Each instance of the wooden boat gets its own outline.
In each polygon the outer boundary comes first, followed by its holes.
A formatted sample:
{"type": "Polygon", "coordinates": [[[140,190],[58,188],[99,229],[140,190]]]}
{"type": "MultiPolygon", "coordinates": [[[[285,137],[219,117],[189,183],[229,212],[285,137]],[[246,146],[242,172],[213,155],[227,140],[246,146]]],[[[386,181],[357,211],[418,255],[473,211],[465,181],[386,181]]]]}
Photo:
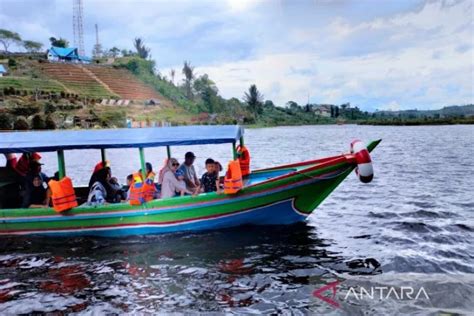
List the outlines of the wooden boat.
{"type": "MultiPolygon", "coordinates": [[[[244,177],[244,187],[236,194],[229,195],[212,193],[155,200],[136,206],[127,203],[109,204],[96,207],[80,206],[58,214],[53,208],[27,209],[0,209],[0,235],[41,235],[56,236],[60,235],[73,236],[81,235],[104,236],[121,236],[209,230],[250,224],[255,225],[281,225],[304,221],[329,194],[358,166],[354,155],[349,153],[331,157],[251,171],[250,175],[244,177]]],[[[145,158],[144,148],[166,146],[170,155],[170,146],[188,146],[200,144],[231,144],[235,159],[237,142],[243,143],[243,128],[238,126],[183,126],[179,127],[72,131],[9,132],[0,134],[0,153],[48,152],[57,151],[60,178],[65,175],[64,150],[96,149],[101,150],[104,162],[107,148],[138,148],[143,171],[145,158]]],[[[367,150],[372,151],[381,140],[368,143],[367,150]]],[[[76,187],[76,193],[79,199],[84,188],[76,187]]]]}

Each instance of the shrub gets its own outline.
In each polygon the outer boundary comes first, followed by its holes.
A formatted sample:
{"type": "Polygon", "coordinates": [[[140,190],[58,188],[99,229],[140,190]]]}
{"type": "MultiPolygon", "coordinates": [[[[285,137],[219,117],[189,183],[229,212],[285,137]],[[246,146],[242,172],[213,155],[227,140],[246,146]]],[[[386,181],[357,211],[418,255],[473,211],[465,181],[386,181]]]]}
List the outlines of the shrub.
{"type": "Polygon", "coordinates": [[[14,123],[13,128],[15,130],[29,130],[29,125],[27,121],[24,117],[18,117],[14,123]]]}
{"type": "Polygon", "coordinates": [[[52,117],[50,116],[52,115],[48,115],[45,120],[45,128],[48,129],[54,129],[52,130],[56,129],[56,124],[52,117]]]}
{"type": "Polygon", "coordinates": [[[53,103],[49,102],[47,102],[44,106],[44,112],[46,115],[49,114],[54,113],[56,111],[56,107],[53,103]]]}
{"type": "Polygon", "coordinates": [[[12,126],[12,120],[11,116],[6,113],[0,113],[0,130],[10,130],[12,126]]]}
{"type": "Polygon", "coordinates": [[[10,109],[11,114],[15,115],[16,116],[22,116],[26,117],[39,113],[40,109],[39,110],[39,106],[35,105],[24,105],[22,106],[18,106],[10,109]]]}
{"type": "Polygon", "coordinates": [[[43,118],[40,114],[36,114],[33,118],[32,120],[32,124],[31,124],[32,129],[38,130],[45,129],[45,122],[43,118]]]}
{"type": "Polygon", "coordinates": [[[9,58],[8,61],[8,65],[10,68],[18,66],[17,65],[17,63],[15,59],[9,58]]]}

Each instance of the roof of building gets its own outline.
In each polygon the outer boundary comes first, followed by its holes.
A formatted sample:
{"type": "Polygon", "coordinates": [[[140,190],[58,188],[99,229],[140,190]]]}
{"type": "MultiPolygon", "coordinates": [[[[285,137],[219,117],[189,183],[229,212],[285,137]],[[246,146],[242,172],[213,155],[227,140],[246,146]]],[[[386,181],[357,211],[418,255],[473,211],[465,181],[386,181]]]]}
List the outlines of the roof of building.
{"type": "Polygon", "coordinates": [[[49,53],[54,56],[58,57],[67,58],[78,58],[77,49],[72,47],[70,48],[65,48],[52,46],[49,50],[49,53]]]}
{"type": "Polygon", "coordinates": [[[7,71],[6,67],[4,65],[0,64],[0,73],[6,73],[7,71]]]}
{"type": "Polygon", "coordinates": [[[81,149],[120,148],[127,148],[171,146],[196,145],[201,144],[219,144],[236,142],[244,133],[244,129],[237,125],[223,125],[221,126],[186,126],[151,128],[122,129],[85,130],[77,131],[70,130],[54,131],[2,132],[0,139],[0,153],[14,153],[31,152],[35,151],[42,152],[62,150],[81,149]]]}

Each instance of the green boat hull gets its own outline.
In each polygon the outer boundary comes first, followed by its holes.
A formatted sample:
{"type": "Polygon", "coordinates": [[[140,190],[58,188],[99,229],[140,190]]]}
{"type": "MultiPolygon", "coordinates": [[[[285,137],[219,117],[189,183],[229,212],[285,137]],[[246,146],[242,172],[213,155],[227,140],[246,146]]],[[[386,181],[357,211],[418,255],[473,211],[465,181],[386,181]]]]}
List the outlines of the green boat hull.
{"type": "MultiPolygon", "coordinates": [[[[284,225],[304,221],[339,184],[357,167],[353,160],[343,155],[323,159],[253,171],[246,181],[245,188],[235,195],[228,195],[212,193],[204,194],[194,197],[188,196],[152,201],[139,206],[132,206],[128,204],[111,204],[98,207],[79,207],[58,215],[52,208],[36,209],[8,209],[0,210],[0,235],[30,235],[75,236],[79,235],[117,237],[122,236],[208,230],[246,225],[284,225]]],[[[371,152],[381,140],[370,143],[368,148],[371,152]]]]}

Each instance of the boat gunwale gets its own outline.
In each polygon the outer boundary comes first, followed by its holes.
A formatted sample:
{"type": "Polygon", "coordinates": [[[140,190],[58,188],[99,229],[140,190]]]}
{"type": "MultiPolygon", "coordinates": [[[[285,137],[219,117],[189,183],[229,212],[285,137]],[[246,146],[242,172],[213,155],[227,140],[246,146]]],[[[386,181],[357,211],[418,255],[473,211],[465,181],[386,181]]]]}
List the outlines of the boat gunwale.
{"type": "Polygon", "coordinates": [[[286,184],[278,184],[272,187],[259,190],[259,188],[271,184],[277,181],[287,180],[301,176],[308,176],[307,173],[318,172],[308,177],[315,179],[322,174],[324,174],[327,168],[336,167],[336,169],[343,168],[345,161],[344,157],[339,157],[340,159],[336,161],[329,161],[327,164],[314,166],[280,176],[246,187],[238,193],[234,195],[228,195],[212,193],[205,194],[195,197],[191,196],[177,197],[166,199],[157,199],[138,206],[132,206],[127,203],[108,204],[100,207],[75,207],[72,211],[78,213],[55,213],[52,208],[40,208],[36,209],[26,208],[4,209],[0,210],[0,220],[5,220],[11,218],[17,218],[24,217],[29,218],[51,216],[55,217],[60,216],[64,218],[79,216],[87,214],[111,214],[123,212],[147,212],[154,208],[167,209],[171,211],[181,208],[189,208],[195,205],[211,204],[219,205],[219,202],[226,201],[231,202],[237,198],[242,198],[251,199],[254,195],[268,192],[275,189],[286,188],[289,186],[296,186],[298,182],[304,181],[291,182],[286,184]],[[4,216],[7,215],[16,215],[14,212],[30,210],[47,212],[48,210],[49,214],[40,215],[30,214],[17,214],[20,216],[4,216]],[[164,202],[176,202],[171,205],[156,205],[164,202]],[[117,207],[124,209],[115,210],[117,207]],[[4,214],[6,213],[14,213],[12,214],[4,214]]]}
{"type": "MultiPolygon", "coordinates": [[[[300,165],[298,166],[311,165],[318,161],[323,161],[322,163],[263,181],[246,187],[241,191],[234,195],[219,195],[215,193],[205,194],[195,197],[192,196],[178,197],[167,199],[159,199],[137,206],[132,206],[127,203],[109,204],[105,206],[97,207],[78,207],[71,210],[78,213],[55,213],[51,207],[35,209],[28,208],[0,209],[0,221],[4,222],[8,219],[50,217],[55,217],[62,216],[62,218],[81,216],[87,214],[99,214],[103,215],[112,214],[116,214],[122,212],[129,212],[134,213],[141,212],[145,213],[149,212],[154,208],[169,208],[171,212],[181,208],[189,208],[197,204],[211,204],[219,205],[215,202],[220,202],[228,199],[231,203],[236,197],[252,199],[252,195],[264,193],[273,189],[284,188],[295,185],[303,180],[283,184],[278,184],[272,187],[259,190],[260,188],[276,182],[300,176],[308,176],[315,179],[319,173],[324,174],[325,169],[341,165],[337,169],[341,168],[346,164],[355,168],[353,159],[348,154],[330,157],[293,164],[264,169],[256,170],[255,173],[263,173],[263,171],[272,171],[285,169],[289,166],[300,165]],[[16,215],[15,212],[29,210],[30,211],[35,210],[50,213],[45,215],[27,214],[17,214],[18,216],[7,216],[10,215],[16,215]],[[175,202],[171,205],[156,205],[164,202],[175,202]],[[309,175],[307,173],[317,172],[317,174],[309,175]],[[198,203],[185,203],[194,201],[198,203]],[[115,210],[118,206],[121,210],[115,210]],[[98,210],[94,213],[92,210],[98,210]]],[[[370,143],[368,147],[369,151],[373,150],[381,140],[377,140],[370,143]]]]}

